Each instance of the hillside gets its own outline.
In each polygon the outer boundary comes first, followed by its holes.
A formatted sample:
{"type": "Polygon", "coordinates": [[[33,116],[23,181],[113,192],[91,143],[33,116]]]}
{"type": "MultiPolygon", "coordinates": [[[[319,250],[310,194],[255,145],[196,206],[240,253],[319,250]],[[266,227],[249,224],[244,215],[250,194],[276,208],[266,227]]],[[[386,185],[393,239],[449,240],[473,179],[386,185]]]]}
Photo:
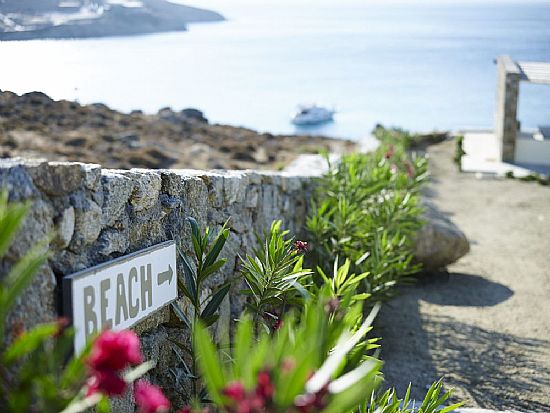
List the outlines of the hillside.
{"type": "Polygon", "coordinates": [[[322,149],[338,152],[348,151],[356,145],[349,141],[307,136],[276,136],[269,134],[260,134],[252,130],[224,125],[210,125],[198,110],[190,109],[175,111],[167,107],[152,115],[137,111],[127,114],[115,111],[102,104],[83,105],[65,100],[55,101],[42,93],[34,92],[19,96],[13,92],[0,92],[0,156],[4,158],[16,156],[97,163],[107,168],[171,168],[242,169],[253,168],[278,169],[292,161],[301,153],[315,153],[322,149]]]}
{"type": "Polygon", "coordinates": [[[0,0],[0,40],[24,40],[42,38],[80,38],[131,35],[159,32],[186,30],[188,23],[224,20],[222,16],[215,12],[203,9],[171,3],[165,0],[40,0],[0,0]]]}

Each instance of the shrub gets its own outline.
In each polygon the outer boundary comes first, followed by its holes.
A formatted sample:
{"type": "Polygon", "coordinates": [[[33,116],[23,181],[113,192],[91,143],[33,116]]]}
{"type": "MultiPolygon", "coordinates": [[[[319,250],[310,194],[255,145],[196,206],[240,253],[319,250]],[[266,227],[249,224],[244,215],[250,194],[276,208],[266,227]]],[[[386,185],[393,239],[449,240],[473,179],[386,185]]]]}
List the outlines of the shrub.
{"type": "MultiPolygon", "coordinates": [[[[179,326],[186,328],[193,334],[194,328],[199,322],[208,327],[215,323],[219,317],[218,311],[221,304],[230,289],[230,283],[226,283],[202,300],[204,283],[218,271],[220,270],[227,260],[218,258],[229,236],[230,232],[225,223],[216,236],[208,227],[202,234],[197,221],[190,217],[186,219],[191,227],[192,240],[194,256],[191,260],[178,247],[178,251],[183,267],[183,274],[178,274],[178,287],[190,304],[191,314],[187,311],[187,307],[181,307],[176,303],[172,303],[171,308],[179,321],[179,326]]],[[[205,390],[200,385],[195,349],[186,342],[172,341],[184,354],[180,359],[187,374],[186,377],[192,381],[192,387],[193,397],[199,399],[205,399],[205,390]],[[191,358],[191,365],[187,365],[185,358],[191,358]]]]}
{"type": "Polygon", "coordinates": [[[202,327],[196,330],[195,341],[202,373],[213,402],[221,411],[232,412],[326,412],[345,413],[360,403],[365,396],[373,391],[380,381],[379,373],[381,362],[371,357],[356,357],[353,353],[369,329],[377,307],[358,329],[354,329],[355,321],[349,318],[337,323],[331,323],[322,299],[305,306],[301,316],[291,315],[286,316],[282,327],[273,336],[263,331],[256,339],[254,325],[250,317],[243,317],[239,322],[229,363],[225,363],[217,354],[206,330],[202,327]]]}
{"type": "Polygon", "coordinates": [[[456,137],[455,146],[455,152],[453,160],[457,167],[460,172],[462,171],[462,157],[467,154],[466,153],[463,148],[464,137],[462,136],[458,136],[456,137]]]}
{"type": "MultiPolygon", "coordinates": [[[[382,146],[374,153],[345,155],[337,165],[329,165],[329,172],[322,177],[313,197],[312,210],[307,220],[307,226],[313,246],[311,257],[312,264],[326,274],[330,272],[335,257],[350,261],[351,272],[362,274],[369,273],[362,280],[362,292],[372,295],[371,302],[390,297],[393,293],[395,284],[406,280],[406,276],[418,272],[418,267],[412,264],[413,240],[415,234],[422,224],[419,191],[427,175],[427,162],[425,158],[409,156],[403,146],[389,145],[382,146]]],[[[319,286],[323,281],[318,276],[313,278],[319,286]]]]}
{"type": "Polygon", "coordinates": [[[308,249],[306,244],[288,237],[289,231],[281,229],[281,221],[274,221],[271,226],[270,231],[262,237],[257,236],[257,246],[254,250],[254,256],[247,255],[245,259],[241,259],[242,265],[241,273],[250,289],[242,292],[249,295],[251,299],[247,306],[254,316],[255,321],[268,330],[275,328],[278,324],[280,314],[284,312],[287,305],[297,304],[302,297],[296,295],[297,290],[304,295],[308,294],[301,283],[312,271],[303,268],[303,252],[308,249]]]}

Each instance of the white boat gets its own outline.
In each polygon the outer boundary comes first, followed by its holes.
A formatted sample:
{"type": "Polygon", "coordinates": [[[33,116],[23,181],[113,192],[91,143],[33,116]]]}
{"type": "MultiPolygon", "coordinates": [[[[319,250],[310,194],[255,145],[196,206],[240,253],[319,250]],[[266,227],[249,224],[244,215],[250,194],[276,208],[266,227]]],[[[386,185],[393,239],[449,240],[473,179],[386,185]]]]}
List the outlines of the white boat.
{"type": "Polygon", "coordinates": [[[330,109],[315,105],[300,105],[297,110],[291,117],[291,122],[296,125],[313,125],[326,122],[332,121],[335,111],[330,109]]]}

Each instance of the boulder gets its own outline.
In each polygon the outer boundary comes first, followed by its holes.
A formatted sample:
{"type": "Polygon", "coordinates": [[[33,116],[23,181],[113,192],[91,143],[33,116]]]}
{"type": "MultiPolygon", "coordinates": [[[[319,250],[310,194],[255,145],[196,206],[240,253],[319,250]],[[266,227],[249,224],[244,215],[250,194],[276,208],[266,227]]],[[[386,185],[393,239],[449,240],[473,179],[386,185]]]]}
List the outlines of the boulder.
{"type": "Polygon", "coordinates": [[[417,234],[415,241],[415,250],[414,252],[416,261],[421,264],[425,270],[432,271],[439,270],[453,263],[470,251],[470,247],[469,242],[464,233],[446,216],[433,204],[427,200],[423,200],[424,213],[422,218],[426,222],[417,234]]]}
{"type": "Polygon", "coordinates": [[[185,118],[195,120],[204,123],[208,123],[208,121],[205,117],[203,112],[197,109],[193,108],[188,108],[181,110],[180,114],[185,118]]]}

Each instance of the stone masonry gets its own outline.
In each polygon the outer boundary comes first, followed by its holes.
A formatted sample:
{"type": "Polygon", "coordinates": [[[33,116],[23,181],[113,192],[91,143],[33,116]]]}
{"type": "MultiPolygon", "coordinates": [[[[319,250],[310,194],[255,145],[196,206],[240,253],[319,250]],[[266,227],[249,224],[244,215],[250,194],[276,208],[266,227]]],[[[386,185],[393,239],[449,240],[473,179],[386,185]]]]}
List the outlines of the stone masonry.
{"type": "MultiPolygon", "coordinates": [[[[10,201],[30,201],[30,211],[17,237],[0,266],[1,275],[33,246],[49,237],[49,260],[18,302],[8,321],[8,325],[22,325],[28,328],[38,323],[52,320],[59,316],[62,279],[69,274],[173,238],[184,253],[191,252],[190,229],[184,218],[191,216],[199,222],[203,229],[207,226],[217,230],[229,219],[231,234],[222,253],[228,260],[218,275],[209,280],[208,289],[235,278],[240,256],[250,252],[255,243],[255,233],[267,230],[274,219],[282,219],[284,226],[295,233],[301,229],[305,220],[307,202],[314,180],[310,177],[293,176],[286,173],[246,171],[148,170],[103,170],[99,165],[36,160],[4,159],[0,161],[0,187],[8,191],[10,201]]],[[[148,379],[163,386],[167,393],[183,402],[188,396],[187,381],[179,358],[170,339],[188,340],[183,331],[170,325],[170,307],[165,307],[134,327],[141,338],[146,358],[157,360],[157,368],[150,373],[148,379]]],[[[219,340],[227,336],[231,318],[237,317],[243,307],[243,299],[239,291],[243,286],[237,282],[221,307],[221,316],[215,331],[219,340]]],[[[116,412],[134,412],[131,394],[115,406],[116,412]]]]}
{"type": "MultiPolygon", "coordinates": [[[[217,232],[227,220],[232,232],[220,256],[228,259],[226,265],[207,282],[205,294],[232,279],[232,289],[220,307],[220,317],[213,329],[218,342],[227,342],[232,320],[238,316],[244,307],[244,295],[240,293],[243,281],[237,281],[239,257],[251,252],[256,243],[255,234],[268,229],[274,219],[282,219],[283,225],[298,237],[302,236],[310,196],[318,178],[323,172],[312,167],[297,168],[296,174],[287,172],[170,170],[112,170],[93,164],[14,159],[1,159],[0,164],[0,188],[8,191],[10,201],[29,202],[30,210],[15,240],[0,265],[0,277],[32,247],[48,239],[49,259],[18,302],[8,319],[8,331],[17,326],[28,328],[39,323],[53,320],[61,315],[62,279],[67,275],[168,240],[174,240],[184,254],[191,256],[191,230],[185,218],[194,217],[203,229],[208,226],[217,232]]],[[[179,408],[191,393],[182,360],[186,357],[176,350],[173,340],[188,342],[189,333],[175,325],[168,306],[150,315],[132,328],[140,335],[145,357],[157,361],[157,366],[146,378],[162,387],[179,408]]],[[[455,261],[470,250],[468,241],[461,231],[432,207],[425,206],[425,225],[418,235],[415,250],[416,259],[428,270],[437,270],[455,261]]],[[[112,411],[123,413],[135,411],[130,391],[124,399],[116,401],[112,411]]],[[[184,307],[185,299],[179,299],[179,304],[184,307]]]]}

